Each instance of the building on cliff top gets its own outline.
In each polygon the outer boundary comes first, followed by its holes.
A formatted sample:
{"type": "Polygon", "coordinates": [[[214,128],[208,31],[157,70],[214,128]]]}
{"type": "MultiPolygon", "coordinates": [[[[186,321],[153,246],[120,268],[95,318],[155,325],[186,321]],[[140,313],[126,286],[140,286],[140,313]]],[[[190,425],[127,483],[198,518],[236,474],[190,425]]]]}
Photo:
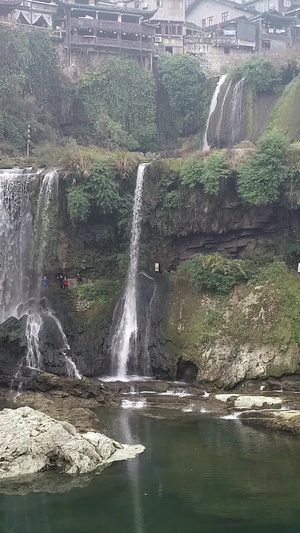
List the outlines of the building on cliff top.
{"type": "Polygon", "coordinates": [[[101,2],[94,5],[81,3],[59,1],[56,22],[56,36],[60,38],[67,57],[68,65],[72,65],[78,56],[85,56],[89,55],[96,56],[105,53],[130,56],[138,58],[142,63],[151,66],[154,48],[154,27],[146,22],[154,15],[154,11],[143,11],[139,9],[132,9],[114,4],[101,2]]]}

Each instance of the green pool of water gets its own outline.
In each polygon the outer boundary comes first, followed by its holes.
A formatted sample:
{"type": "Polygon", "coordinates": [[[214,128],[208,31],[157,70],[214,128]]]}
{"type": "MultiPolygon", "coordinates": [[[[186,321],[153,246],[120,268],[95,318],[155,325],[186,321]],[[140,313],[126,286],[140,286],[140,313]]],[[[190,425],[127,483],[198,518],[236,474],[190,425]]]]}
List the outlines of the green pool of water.
{"type": "Polygon", "coordinates": [[[83,487],[71,488],[71,481],[67,476],[39,475],[33,484],[34,490],[43,491],[24,495],[7,493],[21,490],[17,485],[2,487],[0,497],[0,533],[227,533],[297,533],[300,525],[300,439],[277,433],[260,431],[244,426],[238,421],[186,415],[174,418],[163,419],[146,416],[141,411],[124,409],[106,409],[100,411],[99,415],[107,434],[123,442],[132,443],[142,442],[146,447],[146,451],[136,459],[112,465],[96,476],[87,476],[76,482],[83,487]],[[72,489],[67,492],[45,492],[72,489]]]}

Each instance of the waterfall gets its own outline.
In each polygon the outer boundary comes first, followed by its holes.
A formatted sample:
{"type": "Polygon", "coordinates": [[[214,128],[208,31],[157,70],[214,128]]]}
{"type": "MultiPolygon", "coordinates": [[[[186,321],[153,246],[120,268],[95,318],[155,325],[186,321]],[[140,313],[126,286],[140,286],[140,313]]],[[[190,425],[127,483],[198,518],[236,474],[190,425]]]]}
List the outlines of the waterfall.
{"type": "Polygon", "coordinates": [[[25,333],[27,341],[27,350],[24,364],[30,368],[40,370],[43,363],[40,348],[40,334],[46,317],[53,320],[62,342],[62,352],[65,357],[67,375],[78,377],[78,370],[70,370],[69,359],[66,355],[66,351],[70,349],[61,325],[59,321],[53,314],[45,298],[41,299],[42,279],[47,243],[51,222],[51,209],[53,200],[58,190],[58,172],[54,170],[47,172],[42,178],[41,171],[14,169],[0,171],[0,325],[12,316],[18,318],[26,317],[25,333]],[[40,177],[41,181],[36,207],[35,223],[33,227],[32,208],[30,198],[32,182],[40,177]]]}
{"type": "Polygon", "coordinates": [[[142,193],[145,170],[148,165],[144,163],[139,165],[138,169],[134,199],[130,247],[130,260],[127,278],[127,282],[123,298],[121,303],[122,307],[122,311],[113,335],[111,351],[112,355],[112,363],[113,375],[123,380],[127,376],[129,357],[133,355],[133,373],[137,374],[136,346],[137,336],[137,308],[136,293],[137,275],[139,255],[139,247],[141,228],[142,204],[142,193]]]}
{"type": "Polygon", "coordinates": [[[230,118],[230,142],[231,146],[233,146],[240,141],[241,130],[242,116],[242,100],[245,78],[240,79],[235,85],[233,92],[232,101],[232,112],[230,118]]]}
{"type": "Polygon", "coordinates": [[[205,132],[202,144],[202,149],[204,150],[208,150],[210,149],[210,145],[208,144],[208,140],[207,138],[208,132],[211,116],[215,110],[217,105],[218,98],[221,88],[227,77],[227,74],[221,76],[218,82],[213,95],[210,106],[208,119],[207,120],[205,132]]]}
{"type": "Polygon", "coordinates": [[[216,135],[217,137],[217,146],[220,147],[220,136],[221,128],[224,112],[224,108],[227,100],[228,94],[230,90],[232,82],[232,80],[231,79],[227,87],[223,100],[221,108],[220,117],[218,123],[216,135]]]}
{"type": "Polygon", "coordinates": [[[29,197],[29,182],[38,175],[29,169],[25,170],[0,170],[0,306],[0,324],[11,316],[18,316],[18,307],[20,303],[28,301],[29,297],[29,287],[30,281],[28,273],[26,257],[32,238],[32,222],[31,209],[29,197]]]}

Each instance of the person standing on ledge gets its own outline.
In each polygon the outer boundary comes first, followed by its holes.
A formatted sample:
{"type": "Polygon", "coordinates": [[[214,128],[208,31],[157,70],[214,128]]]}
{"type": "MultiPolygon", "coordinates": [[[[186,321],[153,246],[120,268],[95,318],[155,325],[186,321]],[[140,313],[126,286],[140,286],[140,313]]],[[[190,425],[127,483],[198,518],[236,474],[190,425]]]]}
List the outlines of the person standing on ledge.
{"type": "Polygon", "coordinates": [[[44,275],[42,281],[43,290],[44,288],[45,290],[48,286],[48,280],[46,275],[44,275]]]}

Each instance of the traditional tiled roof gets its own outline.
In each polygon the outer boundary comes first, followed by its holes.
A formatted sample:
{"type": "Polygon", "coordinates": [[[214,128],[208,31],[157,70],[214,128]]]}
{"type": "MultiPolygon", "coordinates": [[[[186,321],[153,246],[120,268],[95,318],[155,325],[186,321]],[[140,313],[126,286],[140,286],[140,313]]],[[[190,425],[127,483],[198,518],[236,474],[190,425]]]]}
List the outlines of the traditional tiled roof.
{"type": "Polygon", "coordinates": [[[66,9],[80,9],[90,11],[102,11],[120,13],[130,14],[134,15],[138,15],[144,18],[144,19],[148,19],[152,17],[156,12],[156,10],[149,11],[143,10],[124,7],[115,4],[109,3],[100,2],[94,5],[87,4],[83,4],[72,2],[66,2],[61,0],[57,3],[66,9]]]}
{"type": "MultiPolygon", "coordinates": [[[[212,1],[235,8],[239,10],[254,14],[259,14],[260,12],[250,7],[248,7],[244,4],[240,4],[232,0],[212,0],[212,1]]],[[[189,5],[186,11],[186,15],[192,12],[194,8],[198,6],[202,1],[203,0],[196,0],[191,4],[189,5]]]]}

